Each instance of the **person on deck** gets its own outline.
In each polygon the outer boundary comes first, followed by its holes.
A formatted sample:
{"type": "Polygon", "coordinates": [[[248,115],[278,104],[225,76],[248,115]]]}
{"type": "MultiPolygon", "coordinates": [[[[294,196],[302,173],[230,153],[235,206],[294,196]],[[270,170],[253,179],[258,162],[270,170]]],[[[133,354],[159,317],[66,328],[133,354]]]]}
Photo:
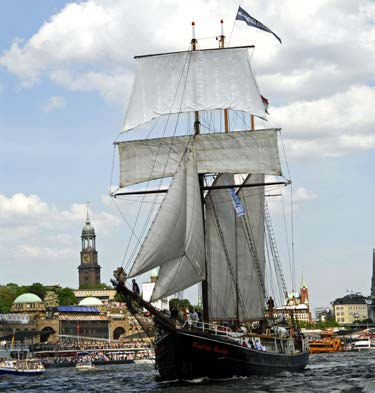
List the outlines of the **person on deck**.
{"type": "Polygon", "coordinates": [[[196,326],[198,321],[199,320],[198,315],[195,309],[196,308],[193,308],[191,314],[190,312],[190,316],[191,324],[194,326],[196,326]]]}
{"type": "Polygon", "coordinates": [[[270,317],[273,317],[273,313],[274,305],[275,305],[272,296],[270,296],[267,303],[268,307],[268,312],[269,310],[270,317]]]}
{"type": "Polygon", "coordinates": [[[138,285],[135,279],[133,279],[132,282],[132,290],[138,297],[140,294],[140,290],[138,285]]]}

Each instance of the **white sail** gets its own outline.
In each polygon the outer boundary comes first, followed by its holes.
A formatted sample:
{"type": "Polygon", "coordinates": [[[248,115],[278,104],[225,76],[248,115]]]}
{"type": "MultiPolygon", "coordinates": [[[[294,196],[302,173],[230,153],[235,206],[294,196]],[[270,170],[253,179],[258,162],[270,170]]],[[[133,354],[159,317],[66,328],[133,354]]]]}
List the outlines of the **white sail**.
{"type": "Polygon", "coordinates": [[[169,261],[183,255],[184,251],[187,215],[186,208],[186,159],[184,159],[179,166],[176,175],[172,181],[168,191],[141,247],[130,271],[129,276],[138,275],[169,261]]]}
{"type": "Polygon", "coordinates": [[[197,169],[199,173],[262,173],[272,175],[281,175],[281,169],[277,143],[277,128],[264,130],[207,134],[196,135],[192,141],[193,136],[184,136],[122,142],[118,143],[120,158],[120,188],[134,184],[165,177],[174,176],[188,144],[193,143],[197,162],[197,169]]]}
{"type": "MultiPolygon", "coordinates": [[[[205,257],[204,238],[203,219],[200,188],[194,156],[194,152],[191,152],[187,163],[185,195],[185,205],[179,207],[181,209],[186,208],[185,238],[183,255],[165,263],[159,259],[160,268],[158,278],[156,282],[152,296],[152,300],[157,300],[185,289],[205,279],[205,257]]],[[[173,238],[173,226],[165,229],[173,238]]]]}
{"type": "Polygon", "coordinates": [[[246,112],[265,119],[266,115],[259,90],[252,72],[249,56],[249,48],[229,48],[218,50],[207,50],[191,51],[140,57],[136,58],[137,62],[137,72],[126,115],[123,131],[127,131],[162,115],[176,113],[204,110],[222,109],[226,108],[246,112]]]}
{"type": "MultiPolygon", "coordinates": [[[[246,212],[245,216],[237,217],[236,235],[237,237],[237,254],[239,305],[239,321],[245,321],[256,320],[264,317],[265,298],[264,284],[265,266],[264,243],[264,187],[250,187],[248,188],[242,187],[238,193],[246,212]],[[251,242],[254,246],[255,252],[251,250],[251,242]]],[[[251,175],[245,180],[244,184],[258,184],[264,182],[264,175],[251,175]]]]}
{"type": "MultiPolygon", "coordinates": [[[[208,303],[210,320],[225,320],[238,318],[236,285],[237,277],[236,244],[236,214],[229,194],[227,189],[210,190],[205,199],[206,225],[207,273],[207,280],[210,295],[208,299],[208,303]]],[[[233,184],[233,175],[226,174],[217,176],[213,186],[221,186],[225,184],[233,184]]]]}

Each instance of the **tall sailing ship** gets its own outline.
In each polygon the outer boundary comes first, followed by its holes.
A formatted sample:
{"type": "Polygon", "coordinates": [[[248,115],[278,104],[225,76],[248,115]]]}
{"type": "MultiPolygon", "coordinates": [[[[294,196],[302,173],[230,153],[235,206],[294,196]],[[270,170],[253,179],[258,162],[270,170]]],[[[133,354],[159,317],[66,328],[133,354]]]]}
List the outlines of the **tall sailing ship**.
{"type": "Polygon", "coordinates": [[[253,46],[231,47],[224,48],[223,28],[219,41],[219,48],[198,50],[193,23],[193,35],[190,51],[137,56],[137,71],[123,130],[145,135],[144,128],[158,129],[158,137],[115,142],[119,152],[120,170],[120,188],[112,193],[113,197],[141,195],[142,200],[162,194],[163,199],[128,272],[122,266],[114,272],[113,284],[124,297],[131,312],[137,313],[136,304],[148,310],[154,317],[157,333],[155,344],[156,367],[162,380],[193,379],[202,377],[221,378],[303,370],[308,362],[309,351],[307,342],[297,329],[291,335],[289,330],[278,328],[271,310],[266,311],[266,302],[271,290],[267,286],[266,250],[267,210],[264,191],[270,186],[285,186],[285,181],[266,182],[266,175],[281,176],[277,137],[280,130],[275,128],[255,129],[255,117],[266,120],[266,108],[251,68],[250,56],[253,46]],[[158,267],[159,271],[151,301],[168,297],[196,284],[200,285],[203,309],[201,321],[190,321],[180,324],[144,300],[126,286],[126,278],[138,276],[158,267]],[[170,125],[172,135],[166,136],[166,125],[170,125]],[[235,120],[243,126],[230,129],[235,120]],[[217,123],[222,124],[223,132],[218,131],[217,123]],[[163,126],[157,124],[160,119],[164,120],[163,126]],[[180,126],[182,118],[188,119],[180,126]],[[166,189],[166,179],[171,179],[166,189]]]}

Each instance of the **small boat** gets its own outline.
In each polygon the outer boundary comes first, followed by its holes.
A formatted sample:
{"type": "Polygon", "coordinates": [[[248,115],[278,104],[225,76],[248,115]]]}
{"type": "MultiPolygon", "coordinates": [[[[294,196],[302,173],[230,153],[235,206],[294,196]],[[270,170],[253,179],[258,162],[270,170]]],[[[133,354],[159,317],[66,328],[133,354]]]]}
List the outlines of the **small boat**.
{"type": "Polygon", "coordinates": [[[81,361],[76,364],[75,369],[79,371],[87,371],[95,369],[95,366],[91,360],[83,360],[85,361],[81,361]]]}
{"type": "Polygon", "coordinates": [[[336,337],[327,337],[329,336],[318,339],[310,339],[309,341],[310,353],[313,354],[319,353],[336,352],[342,352],[343,350],[343,346],[340,338],[336,337]]]}
{"type": "Polygon", "coordinates": [[[362,338],[357,341],[354,342],[351,350],[356,351],[368,350],[372,350],[375,349],[375,342],[369,337],[365,338],[362,338]]]}
{"type": "Polygon", "coordinates": [[[11,375],[16,375],[31,376],[40,375],[45,373],[45,368],[39,359],[29,359],[15,360],[5,359],[0,362],[0,375],[10,374],[11,375]]]}

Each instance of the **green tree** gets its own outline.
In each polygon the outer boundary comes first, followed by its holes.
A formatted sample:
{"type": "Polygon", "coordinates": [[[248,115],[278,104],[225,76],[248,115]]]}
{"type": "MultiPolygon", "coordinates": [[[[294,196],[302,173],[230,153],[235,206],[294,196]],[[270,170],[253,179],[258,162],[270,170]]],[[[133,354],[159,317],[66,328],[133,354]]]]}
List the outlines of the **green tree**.
{"type": "Polygon", "coordinates": [[[67,305],[73,305],[77,304],[77,300],[74,294],[74,291],[70,288],[63,288],[57,291],[57,292],[59,304],[62,306],[67,305]]]}
{"type": "Polygon", "coordinates": [[[28,292],[32,293],[38,296],[43,300],[46,294],[47,290],[41,283],[33,283],[32,285],[28,287],[28,292]]]}
{"type": "Polygon", "coordinates": [[[12,305],[14,301],[17,296],[17,293],[16,288],[12,287],[4,286],[0,286],[0,313],[9,313],[12,305]]]}
{"type": "Polygon", "coordinates": [[[191,305],[188,299],[182,299],[174,298],[169,301],[169,306],[175,305],[177,308],[181,307],[190,309],[191,307],[191,305]]]}

